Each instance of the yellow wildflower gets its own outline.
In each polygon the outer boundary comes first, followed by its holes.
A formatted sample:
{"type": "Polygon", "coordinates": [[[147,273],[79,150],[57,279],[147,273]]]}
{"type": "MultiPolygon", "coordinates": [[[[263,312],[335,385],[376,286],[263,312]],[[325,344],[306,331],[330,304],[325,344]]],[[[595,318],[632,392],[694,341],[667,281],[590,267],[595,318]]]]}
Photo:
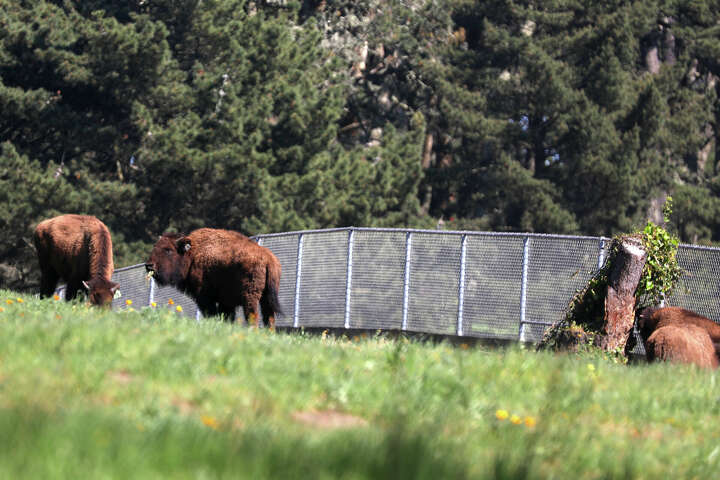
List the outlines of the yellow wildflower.
{"type": "Polygon", "coordinates": [[[56,294],[53,297],[53,298],[55,301],[59,301],[60,300],[60,296],[56,294]]]}
{"type": "Polygon", "coordinates": [[[176,308],[177,313],[178,312],[182,312],[183,310],[181,306],[179,304],[176,308]]]}
{"type": "Polygon", "coordinates": [[[1,306],[0,308],[0,312],[3,312],[4,310],[1,306]]]}
{"type": "Polygon", "coordinates": [[[157,303],[153,301],[152,303],[151,301],[151,307],[155,308],[157,305],[157,303]]]}
{"type": "Polygon", "coordinates": [[[594,372],[595,370],[595,366],[592,364],[587,364],[587,368],[590,372],[594,372]]]}
{"type": "Polygon", "coordinates": [[[522,423],[522,419],[518,416],[514,414],[510,417],[511,424],[512,423],[518,425],[522,423]]]}
{"type": "Polygon", "coordinates": [[[13,303],[13,300],[9,299],[7,299],[6,302],[9,306],[10,305],[13,303]]]}
{"type": "Polygon", "coordinates": [[[219,423],[214,417],[208,416],[202,416],[201,419],[202,423],[207,426],[213,429],[217,430],[219,427],[219,423]]]}
{"type": "Polygon", "coordinates": [[[168,300],[168,305],[173,305],[174,303],[174,302],[171,298],[169,299],[168,300]]]}
{"type": "Polygon", "coordinates": [[[530,428],[534,427],[536,424],[536,420],[535,418],[531,416],[527,416],[524,420],[525,425],[530,428]]]}
{"type": "Polygon", "coordinates": [[[499,409],[495,411],[495,414],[497,419],[502,420],[504,420],[508,418],[509,414],[507,410],[499,409]]]}
{"type": "Polygon", "coordinates": [[[127,306],[131,306],[133,302],[132,301],[131,299],[127,299],[125,302],[127,306]]]}
{"type": "Polygon", "coordinates": [[[16,300],[18,303],[22,303],[25,301],[21,298],[17,298],[16,300]]]}

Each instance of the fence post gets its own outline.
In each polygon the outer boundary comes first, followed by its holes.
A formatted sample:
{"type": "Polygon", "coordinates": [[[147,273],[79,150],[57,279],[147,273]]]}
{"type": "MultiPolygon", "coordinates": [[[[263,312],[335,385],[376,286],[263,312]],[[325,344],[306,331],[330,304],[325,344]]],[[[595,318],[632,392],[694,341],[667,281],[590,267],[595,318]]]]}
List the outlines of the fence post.
{"type": "Polygon", "coordinates": [[[154,302],[155,289],[156,287],[155,281],[153,277],[150,277],[149,297],[148,298],[148,306],[152,306],[154,302]]]}
{"type": "Polygon", "coordinates": [[[523,342],[525,339],[526,304],[527,290],[527,280],[529,257],[529,251],[530,237],[526,236],[523,241],[523,252],[522,269],[520,309],[519,342],[523,342]]]}
{"type": "Polygon", "coordinates": [[[353,259],[354,229],[350,228],[348,233],[347,254],[347,263],[346,284],[345,301],[344,324],[345,329],[350,329],[350,316],[352,279],[353,259]]]}
{"type": "Polygon", "coordinates": [[[410,277],[411,242],[412,240],[412,232],[406,232],[406,239],[405,244],[406,250],[404,270],[403,302],[402,307],[402,323],[401,328],[403,331],[407,330],[408,324],[409,287],[410,277]]]}
{"type": "Polygon", "coordinates": [[[467,243],[467,235],[463,234],[461,237],[460,271],[459,277],[458,298],[457,327],[457,336],[463,336],[463,308],[464,304],[465,282],[466,257],[467,243]]]}
{"type": "Polygon", "coordinates": [[[300,292],[301,270],[302,261],[303,241],[304,237],[301,232],[298,237],[298,247],[296,261],[296,268],[295,291],[294,305],[293,320],[293,327],[298,329],[299,325],[299,308],[300,292]]]}

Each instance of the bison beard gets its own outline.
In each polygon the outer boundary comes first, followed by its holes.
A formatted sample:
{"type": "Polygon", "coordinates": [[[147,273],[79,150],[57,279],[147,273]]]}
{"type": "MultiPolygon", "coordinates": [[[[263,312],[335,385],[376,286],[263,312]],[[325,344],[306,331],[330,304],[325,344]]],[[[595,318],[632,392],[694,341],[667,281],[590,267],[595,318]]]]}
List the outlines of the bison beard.
{"type": "Polygon", "coordinates": [[[103,223],[93,216],[75,215],[63,215],[41,222],[35,229],[33,239],[37,252],[41,275],[40,297],[44,298],[52,295],[60,278],[66,279],[66,299],[70,300],[76,297],[78,291],[82,288],[87,290],[89,300],[93,305],[110,305],[119,285],[110,280],[114,269],[112,253],[112,243],[109,231],[103,223]]]}
{"type": "Polygon", "coordinates": [[[228,230],[201,228],[185,236],[178,234],[163,234],[155,244],[145,267],[156,279],[160,285],[172,285],[194,298],[204,316],[222,315],[226,321],[235,321],[235,307],[242,306],[247,321],[254,324],[262,308],[264,324],[272,326],[276,315],[281,313],[278,297],[281,268],[279,261],[270,250],[259,245],[240,233],[228,230]]]}
{"type": "Polygon", "coordinates": [[[720,326],[711,320],[692,311],[677,307],[656,308],[645,308],[638,317],[638,327],[649,361],[660,360],[682,363],[689,363],[708,368],[717,368],[719,364],[718,351],[718,342],[720,342],[720,326]]]}

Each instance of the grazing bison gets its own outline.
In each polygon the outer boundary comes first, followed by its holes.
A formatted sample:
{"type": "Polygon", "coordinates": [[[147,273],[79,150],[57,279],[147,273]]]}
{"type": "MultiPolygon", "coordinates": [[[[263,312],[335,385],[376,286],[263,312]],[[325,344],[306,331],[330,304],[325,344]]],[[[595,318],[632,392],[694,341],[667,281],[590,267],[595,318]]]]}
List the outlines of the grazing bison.
{"type": "Polygon", "coordinates": [[[708,318],[689,310],[678,307],[651,307],[643,310],[640,315],[638,321],[638,327],[640,334],[644,341],[657,329],[669,325],[686,325],[690,324],[695,325],[706,330],[713,342],[720,342],[720,325],[716,323],[708,318]]]}
{"type": "Polygon", "coordinates": [[[94,216],[74,215],[63,215],[40,222],[35,229],[33,239],[37,252],[41,274],[40,297],[44,298],[52,295],[61,277],[66,281],[66,299],[70,300],[76,297],[77,291],[83,288],[87,291],[89,300],[92,304],[104,306],[111,304],[119,285],[110,280],[114,269],[111,236],[106,226],[94,216]]]}
{"type": "Polygon", "coordinates": [[[686,324],[684,325],[669,325],[658,328],[651,334],[645,344],[648,361],[666,361],[678,363],[694,364],[703,368],[717,368],[719,363],[715,347],[706,330],[694,324],[686,324]]]}
{"type": "Polygon", "coordinates": [[[719,362],[720,332],[720,325],[709,319],[692,311],[678,307],[666,307],[660,308],[652,307],[643,310],[638,319],[638,327],[649,361],[657,359],[686,363],[693,363],[703,367],[716,368],[719,362]]]}
{"type": "Polygon", "coordinates": [[[235,321],[235,308],[241,304],[247,321],[254,324],[259,314],[258,304],[262,310],[264,323],[273,327],[275,314],[281,313],[278,299],[281,265],[273,253],[238,232],[218,229],[200,228],[186,236],[178,234],[163,234],[157,242],[145,267],[160,285],[172,285],[194,298],[204,316],[221,315],[230,322],[235,321]]]}

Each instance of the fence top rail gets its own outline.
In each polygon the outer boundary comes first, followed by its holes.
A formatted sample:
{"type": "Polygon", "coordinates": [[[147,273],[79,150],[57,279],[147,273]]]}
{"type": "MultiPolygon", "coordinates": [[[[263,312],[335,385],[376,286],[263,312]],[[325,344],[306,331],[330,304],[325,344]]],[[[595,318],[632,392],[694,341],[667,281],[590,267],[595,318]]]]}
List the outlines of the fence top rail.
{"type": "MultiPolygon", "coordinates": [[[[267,238],[274,238],[288,236],[296,236],[302,234],[328,233],[348,231],[352,230],[357,231],[387,232],[398,233],[425,233],[443,235],[462,235],[495,237],[524,238],[528,237],[533,238],[565,239],[607,241],[612,239],[608,237],[578,236],[572,235],[519,232],[498,232],[476,231],[418,229],[359,227],[340,227],[338,228],[318,229],[262,234],[251,236],[252,239],[267,238]]],[[[720,247],[707,246],[681,243],[678,247],[686,249],[701,251],[716,252],[720,253],[720,247]]],[[[126,266],[113,270],[116,272],[121,272],[138,268],[144,266],[144,262],[132,265],[126,266]]]]}
{"type": "Polygon", "coordinates": [[[705,246],[701,245],[691,244],[686,244],[682,243],[678,246],[686,249],[703,251],[720,252],[720,247],[705,246]]]}
{"type": "Polygon", "coordinates": [[[571,235],[521,232],[498,232],[455,230],[416,229],[400,228],[363,227],[342,227],[338,228],[318,229],[262,234],[257,234],[250,238],[269,238],[321,233],[329,233],[347,231],[392,232],[393,233],[413,233],[426,234],[449,235],[488,236],[488,237],[545,238],[606,241],[611,239],[607,237],[602,237],[571,235]]]}

